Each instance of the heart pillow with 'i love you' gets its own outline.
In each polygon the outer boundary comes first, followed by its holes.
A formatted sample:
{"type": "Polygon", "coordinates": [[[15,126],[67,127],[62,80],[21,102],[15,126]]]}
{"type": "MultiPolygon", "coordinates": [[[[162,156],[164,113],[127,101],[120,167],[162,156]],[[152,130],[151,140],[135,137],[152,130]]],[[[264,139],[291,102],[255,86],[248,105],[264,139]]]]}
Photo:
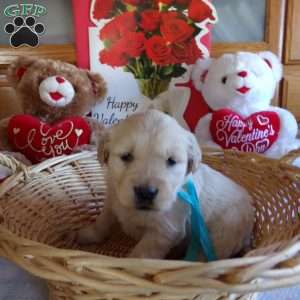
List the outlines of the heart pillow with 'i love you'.
{"type": "Polygon", "coordinates": [[[233,149],[245,152],[250,152],[265,153],[273,144],[277,140],[280,129],[280,119],[277,113],[272,111],[263,111],[255,113],[245,118],[242,117],[233,111],[228,109],[222,109],[217,111],[213,112],[210,127],[210,131],[214,142],[221,146],[224,149],[233,149]]]}
{"type": "Polygon", "coordinates": [[[87,121],[81,117],[69,117],[51,125],[43,122],[36,118],[30,115],[16,115],[10,119],[8,127],[8,139],[14,150],[22,153],[33,163],[37,163],[49,158],[71,153],[78,146],[88,144],[90,143],[91,129],[87,121]]]}

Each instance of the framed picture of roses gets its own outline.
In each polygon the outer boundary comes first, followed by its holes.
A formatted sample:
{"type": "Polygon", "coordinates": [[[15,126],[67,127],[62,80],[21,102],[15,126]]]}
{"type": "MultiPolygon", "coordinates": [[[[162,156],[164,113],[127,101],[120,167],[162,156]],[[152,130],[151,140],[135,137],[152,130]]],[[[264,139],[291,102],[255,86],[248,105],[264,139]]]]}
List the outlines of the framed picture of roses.
{"type": "MultiPolygon", "coordinates": [[[[165,97],[174,98],[171,104],[180,120],[186,124],[186,111],[191,100],[190,71],[192,65],[200,58],[209,55],[210,45],[210,28],[217,20],[216,11],[209,0],[93,0],[85,1],[84,8],[78,9],[78,1],[73,2],[77,7],[74,11],[76,25],[76,9],[82,16],[83,10],[88,10],[88,18],[83,26],[88,27],[89,68],[103,75],[108,85],[108,93],[104,102],[93,109],[91,115],[109,127],[131,114],[141,111],[165,97]],[[172,93],[176,93],[176,97],[171,97],[172,93]]],[[[77,21],[77,27],[82,25],[82,17],[81,22],[77,21]]],[[[87,64],[87,60],[82,59],[82,64],[87,64]]]]}

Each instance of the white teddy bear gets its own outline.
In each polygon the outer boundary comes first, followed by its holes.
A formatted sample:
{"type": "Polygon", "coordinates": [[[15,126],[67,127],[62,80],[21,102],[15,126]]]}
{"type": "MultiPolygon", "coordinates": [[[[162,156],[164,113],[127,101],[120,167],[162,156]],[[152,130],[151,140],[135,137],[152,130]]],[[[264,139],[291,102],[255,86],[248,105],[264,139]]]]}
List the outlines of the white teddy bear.
{"type": "Polygon", "coordinates": [[[239,52],[235,54],[225,54],[219,58],[198,60],[192,72],[192,78],[195,86],[203,95],[207,103],[213,111],[200,119],[195,129],[196,136],[201,146],[220,147],[224,149],[234,149],[242,151],[262,153],[269,157],[278,158],[295,149],[300,148],[300,140],[296,139],[298,128],[296,120],[290,112],[284,109],[270,105],[278,83],[282,77],[282,66],[278,58],[271,52],[250,53],[246,52],[239,52]]]}

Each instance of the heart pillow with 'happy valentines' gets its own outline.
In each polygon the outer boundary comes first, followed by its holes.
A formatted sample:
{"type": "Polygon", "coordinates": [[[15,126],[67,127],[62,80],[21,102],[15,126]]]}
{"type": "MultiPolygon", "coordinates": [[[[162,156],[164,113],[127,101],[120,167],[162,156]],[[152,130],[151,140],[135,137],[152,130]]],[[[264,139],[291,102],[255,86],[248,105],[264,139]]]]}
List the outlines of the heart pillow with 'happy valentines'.
{"type": "Polygon", "coordinates": [[[255,113],[245,118],[231,110],[227,109],[220,109],[212,113],[212,119],[210,125],[210,132],[215,143],[216,143],[224,149],[233,149],[246,152],[250,152],[265,153],[273,144],[277,140],[280,129],[280,119],[277,113],[272,111],[263,111],[255,113]]]}
{"type": "Polygon", "coordinates": [[[91,129],[87,121],[81,117],[69,117],[61,121],[54,124],[47,124],[30,115],[16,115],[10,119],[8,127],[8,140],[15,151],[18,151],[25,155],[32,163],[37,163],[49,158],[71,153],[76,147],[90,143],[91,129]]]}

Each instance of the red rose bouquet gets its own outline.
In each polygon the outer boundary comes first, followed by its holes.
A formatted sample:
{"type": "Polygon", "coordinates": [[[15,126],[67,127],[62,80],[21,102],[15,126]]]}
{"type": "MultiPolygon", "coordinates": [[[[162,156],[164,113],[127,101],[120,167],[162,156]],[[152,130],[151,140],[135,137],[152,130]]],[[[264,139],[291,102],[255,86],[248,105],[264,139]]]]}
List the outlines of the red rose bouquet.
{"type": "Polygon", "coordinates": [[[196,42],[195,38],[202,30],[198,23],[208,20],[214,21],[216,17],[211,5],[205,0],[96,0],[92,13],[95,20],[108,19],[100,31],[99,36],[104,45],[104,49],[99,52],[99,59],[101,63],[114,67],[123,67],[125,71],[131,72],[138,81],[141,92],[146,96],[152,99],[167,89],[172,78],[181,77],[186,71],[185,65],[194,64],[197,59],[203,55],[196,42]]]}

